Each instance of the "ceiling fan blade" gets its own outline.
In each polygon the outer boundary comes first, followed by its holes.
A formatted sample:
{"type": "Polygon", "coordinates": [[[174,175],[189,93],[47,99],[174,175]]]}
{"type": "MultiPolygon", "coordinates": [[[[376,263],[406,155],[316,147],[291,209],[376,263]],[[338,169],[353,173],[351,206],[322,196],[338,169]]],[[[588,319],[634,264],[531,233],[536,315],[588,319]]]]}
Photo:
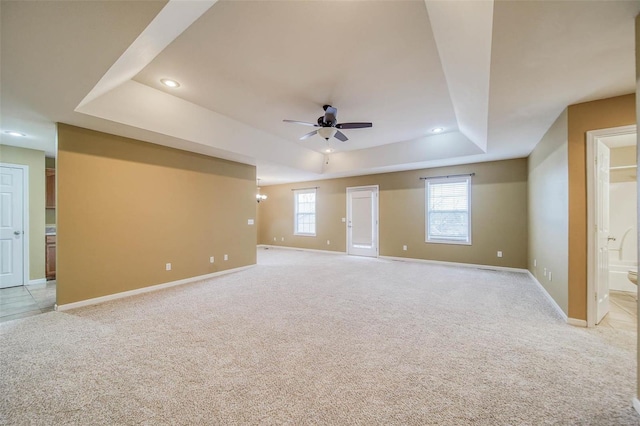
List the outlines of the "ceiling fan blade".
{"type": "Polygon", "coordinates": [[[301,137],[300,136],[300,140],[304,140],[310,137],[315,135],[319,131],[315,130],[306,134],[301,137]]]}
{"type": "Polygon", "coordinates": [[[343,133],[341,131],[337,130],[334,136],[336,138],[343,142],[345,142],[348,140],[347,136],[343,133]]]}
{"type": "Polygon", "coordinates": [[[283,122],[299,124],[303,125],[316,127],[320,127],[319,125],[312,123],[300,121],[292,120],[288,120],[284,119],[283,122]]]}
{"type": "Polygon", "coordinates": [[[368,128],[372,127],[372,123],[368,122],[354,122],[352,123],[340,123],[335,126],[336,128],[341,129],[349,129],[364,128],[368,128]]]}

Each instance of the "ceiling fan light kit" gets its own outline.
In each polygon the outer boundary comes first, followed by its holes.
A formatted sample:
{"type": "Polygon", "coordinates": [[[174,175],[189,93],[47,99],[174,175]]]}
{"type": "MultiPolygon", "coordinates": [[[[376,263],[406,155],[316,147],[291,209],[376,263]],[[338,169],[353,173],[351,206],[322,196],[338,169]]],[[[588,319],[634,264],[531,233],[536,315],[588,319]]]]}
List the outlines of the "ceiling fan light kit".
{"type": "Polygon", "coordinates": [[[327,140],[332,137],[334,137],[338,130],[336,128],[332,127],[322,127],[317,131],[320,136],[326,140],[327,140]]]}
{"type": "Polygon", "coordinates": [[[304,140],[317,134],[327,141],[333,137],[341,141],[345,142],[349,139],[345,134],[337,129],[349,129],[368,128],[372,127],[372,123],[368,122],[337,123],[337,108],[333,107],[330,105],[324,105],[323,107],[325,114],[319,117],[316,124],[302,121],[292,120],[282,120],[285,122],[315,127],[319,128],[302,136],[299,140],[304,140]]]}

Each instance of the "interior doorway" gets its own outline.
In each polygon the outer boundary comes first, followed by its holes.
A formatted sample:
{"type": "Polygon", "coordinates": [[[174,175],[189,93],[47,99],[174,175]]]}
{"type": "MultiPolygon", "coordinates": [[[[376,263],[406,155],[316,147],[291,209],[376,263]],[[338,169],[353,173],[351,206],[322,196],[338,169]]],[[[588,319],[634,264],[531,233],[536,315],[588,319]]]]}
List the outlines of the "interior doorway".
{"type": "Polygon", "coordinates": [[[587,326],[606,325],[616,319],[635,323],[637,316],[637,308],[619,311],[627,305],[615,302],[631,297],[637,298],[637,285],[632,281],[637,273],[638,246],[637,241],[637,170],[636,151],[637,147],[636,126],[633,125],[587,132],[587,227],[588,231],[587,314],[587,326]]]}
{"type": "Polygon", "coordinates": [[[0,288],[16,287],[25,285],[28,281],[28,173],[28,166],[3,163],[0,163],[0,288]]]}
{"type": "Polygon", "coordinates": [[[353,187],[347,188],[347,254],[352,255],[374,257],[378,257],[378,185],[372,186],[353,187]]]}

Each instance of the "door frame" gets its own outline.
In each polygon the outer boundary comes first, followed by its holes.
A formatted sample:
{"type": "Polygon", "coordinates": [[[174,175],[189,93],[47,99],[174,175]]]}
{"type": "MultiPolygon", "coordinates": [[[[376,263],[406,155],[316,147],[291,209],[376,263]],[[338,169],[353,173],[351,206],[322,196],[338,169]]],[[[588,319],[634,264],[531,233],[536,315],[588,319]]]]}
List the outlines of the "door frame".
{"type": "Polygon", "coordinates": [[[379,185],[365,185],[367,186],[346,187],[346,205],[347,209],[346,216],[347,216],[346,221],[346,251],[347,255],[350,255],[349,250],[350,252],[349,229],[348,223],[350,216],[350,203],[349,198],[350,192],[355,191],[371,189],[371,190],[375,190],[376,197],[375,204],[375,245],[376,253],[375,258],[379,257],[379,197],[379,185]]]}
{"type": "Polygon", "coordinates": [[[29,166],[27,165],[0,162],[0,167],[4,167],[22,169],[23,173],[23,250],[23,277],[22,281],[24,286],[29,284],[29,255],[30,251],[29,244],[30,231],[29,214],[29,166]]]}
{"type": "Polygon", "coordinates": [[[586,161],[587,211],[587,327],[594,327],[596,324],[596,301],[598,281],[597,280],[597,264],[596,259],[597,245],[596,224],[596,213],[597,207],[595,202],[596,180],[597,167],[595,162],[596,146],[598,139],[609,136],[615,136],[629,134],[637,134],[637,125],[618,126],[617,127],[593,130],[586,133],[586,161]]]}

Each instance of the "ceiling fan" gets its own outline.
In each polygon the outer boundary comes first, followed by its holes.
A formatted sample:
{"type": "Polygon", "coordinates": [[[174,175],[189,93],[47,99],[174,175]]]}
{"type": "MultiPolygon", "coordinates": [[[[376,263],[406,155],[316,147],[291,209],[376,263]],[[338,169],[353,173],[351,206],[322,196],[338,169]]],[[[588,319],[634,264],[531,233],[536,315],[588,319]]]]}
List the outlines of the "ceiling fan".
{"type": "Polygon", "coordinates": [[[318,129],[308,133],[301,137],[300,140],[304,140],[316,134],[318,134],[327,141],[332,137],[334,137],[344,142],[348,140],[347,136],[338,129],[348,129],[367,128],[372,127],[372,123],[368,122],[337,123],[337,109],[329,105],[324,105],[323,107],[325,114],[319,117],[316,124],[307,122],[292,120],[283,120],[284,122],[300,124],[308,126],[318,127],[318,129]]]}

